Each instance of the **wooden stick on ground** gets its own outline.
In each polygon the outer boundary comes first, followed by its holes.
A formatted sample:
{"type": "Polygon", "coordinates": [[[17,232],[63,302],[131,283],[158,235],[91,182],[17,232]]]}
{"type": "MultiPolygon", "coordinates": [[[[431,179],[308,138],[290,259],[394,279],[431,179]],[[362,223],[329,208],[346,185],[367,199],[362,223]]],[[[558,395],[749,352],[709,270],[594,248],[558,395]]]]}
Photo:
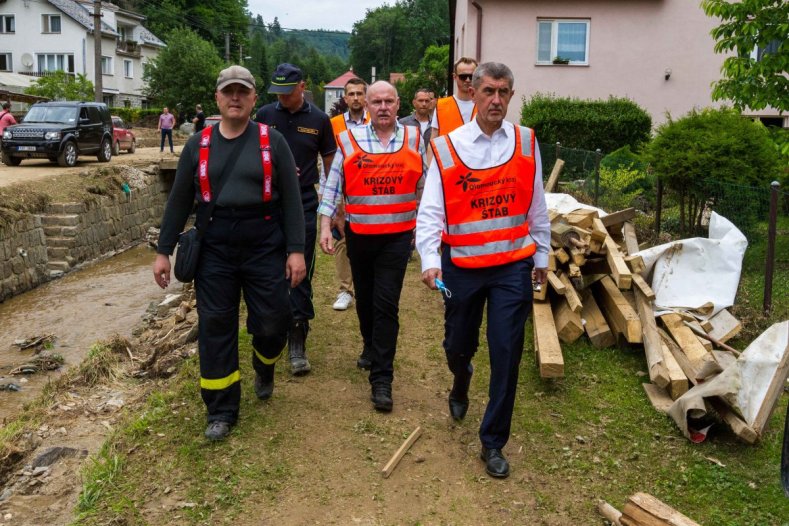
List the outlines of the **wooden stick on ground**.
{"type": "Polygon", "coordinates": [[[548,180],[545,185],[544,190],[545,193],[553,192],[554,187],[557,182],[563,167],[565,163],[562,159],[557,159],[548,180]]]}
{"type": "Polygon", "coordinates": [[[418,426],[403,443],[397,451],[387,463],[382,470],[383,478],[388,478],[394,470],[401,459],[410,448],[421,435],[422,431],[421,426],[418,426]]]}
{"type": "Polygon", "coordinates": [[[621,526],[620,520],[622,513],[611,505],[605,501],[599,500],[597,506],[598,510],[601,515],[615,526],[621,526]]]}

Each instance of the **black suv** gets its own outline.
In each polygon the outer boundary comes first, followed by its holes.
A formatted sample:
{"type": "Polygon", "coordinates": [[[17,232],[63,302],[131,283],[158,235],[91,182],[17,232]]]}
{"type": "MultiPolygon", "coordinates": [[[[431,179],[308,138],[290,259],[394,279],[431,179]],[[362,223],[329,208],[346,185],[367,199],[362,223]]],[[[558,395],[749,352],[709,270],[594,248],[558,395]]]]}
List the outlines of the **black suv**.
{"type": "Polygon", "coordinates": [[[36,103],[29,110],[20,124],[6,127],[2,137],[2,161],[8,166],[18,166],[24,158],[46,158],[63,166],[74,166],[80,154],[95,154],[100,162],[109,162],[112,154],[113,126],[109,110],[104,103],[59,101],[36,103]]]}

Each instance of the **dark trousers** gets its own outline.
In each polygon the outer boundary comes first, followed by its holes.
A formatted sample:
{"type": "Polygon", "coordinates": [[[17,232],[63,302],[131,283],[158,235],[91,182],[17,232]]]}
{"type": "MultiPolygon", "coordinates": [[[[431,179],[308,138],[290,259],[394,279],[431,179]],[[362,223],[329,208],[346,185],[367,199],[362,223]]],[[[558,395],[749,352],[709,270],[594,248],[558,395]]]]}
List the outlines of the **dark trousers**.
{"type": "Polygon", "coordinates": [[[207,408],[209,422],[218,420],[235,423],[238,417],[241,393],[240,387],[238,341],[239,307],[242,291],[247,309],[247,330],[251,335],[254,349],[252,360],[254,369],[261,374],[263,365],[276,363],[285,345],[291,318],[288,306],[288,288],[284,276],[286,255],[284,236],[278,219],[257,214],[252,218],[243,212],[217,208],[204,236],[195,284],[199,324],[199,349],[201,384],[201,394],[207,408]]]}
{"type": "Polygon", "coordinates": [[[312,320],[315,316],[312,300],[312,286],[311,282],[315,267],[315,247],[317,235],[317,215],[318,201],[317,192],[314,187],[302,187],[302,205],[304,209],[305,225],[305,249],[304,254],[307,271],[305,278],[297,287],[290,289],[290,304],[294,320],[312,320]]]}
{"type": "Polygon", "coordinates": [[[393,377],[393,366],[399,329],[399,301],[408,260],[411,236],[411,231],[396,234],[366,235],[356,234],[351,231],[350,225],[346,224],[346,241],[348,257],[351,265],[356,301],[356,310],[365,347],[370,350],[371,367],[368,381],[372,384],[391,384],[393,377]]]}
{"type": "Polygon", "coordinates": [[[173,148],[172,129],[167,129],[161,128],[161,136],[160,151],[163,151],[165,142],[165,137],[167,137],[169,144],[170,151],[173,152],[173,148]]]}
{"type": "Polygon", "coordinates": [[[484,309],[487,303],[487,338],[489,350],[490,368],[489,401],[479,431],[481,443],[487,448],[502,448],[509,438],[520,364],[524,341],[524,325],[531,309],[533,296],[531,274],[534,264],[531,258],[504,265],[477,269],[459,268],[451,262],[449,248],[445,245],[442,254],[442,270],[444,283],[451,293],[451,298],[445,298],[445,334],[444,347],[449,368],[455,374],[469,374],[471,370],[471,361],[478,348],[480,328],[484,309]]]}

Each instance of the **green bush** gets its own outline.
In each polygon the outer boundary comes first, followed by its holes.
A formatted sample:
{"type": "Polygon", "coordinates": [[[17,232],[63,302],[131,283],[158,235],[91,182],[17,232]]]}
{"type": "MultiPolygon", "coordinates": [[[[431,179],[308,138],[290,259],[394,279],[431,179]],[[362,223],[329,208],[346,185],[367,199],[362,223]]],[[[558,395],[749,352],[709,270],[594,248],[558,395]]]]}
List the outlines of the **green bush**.
{"type": "Polygon", "coordinates": [[[764,126],[743,117],[736,111],[725,108],[694,111],[676,121],[670,120],[659,128],[656,136],[647,149],[646,158],[657,176],[664,182],[666,190],[675,196],[679,204],[680,228],[684,234],[700,228],[704,208],[709,207],[721,213],[725,210],[730,220],[743,230],[755,220],[754,216],[761,213],[758,196],[766,194],[770,181],[780,176],[778,151],[764,126]]]}
{"type": "Polygon", "coordinates": [[[150,108],[146,109],[138,108],[115,107],[110,109],[110,114],[120,116],[127,125],[149,127],[156,127],[158,124],[158,118],[162,112],[162,108],[150,108]]]}
{"type": "Polygon", "coordinates": [[[644,193],[644,189],[646,177],[645,172],[625,167],[611,168],[601,167],[600,171],[599,194],[598,206],[609,211],[615,211],[634,206],[636,200],[644,193]]]}
{"type": "Polygon", "coordinates": [[[607,100],[585,100],[566,98],[557,98],[551,95],[536,94],[528,100],[524,97],[521,112],[521,124],[533,128],[540,143],[547,146],[559,142],[565,147],[592,150],[600,149],[603,153],[612,152],[626,145],[635,149],[649,140],[651,127],[651,117],[646,111],[628,99],[611,97],[607,100]]]}

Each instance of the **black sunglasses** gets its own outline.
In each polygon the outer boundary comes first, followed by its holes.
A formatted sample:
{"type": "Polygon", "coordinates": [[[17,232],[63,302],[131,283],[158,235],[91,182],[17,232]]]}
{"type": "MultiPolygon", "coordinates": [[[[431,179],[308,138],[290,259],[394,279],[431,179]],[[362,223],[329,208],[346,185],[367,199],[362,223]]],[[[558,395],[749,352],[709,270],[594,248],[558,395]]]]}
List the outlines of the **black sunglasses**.
{"type": "Polygon", "coordinates": [[[465,81],[470,81],[472,78],[473,74],[457,74],[457,76],[460,80],[465,81]]]}

